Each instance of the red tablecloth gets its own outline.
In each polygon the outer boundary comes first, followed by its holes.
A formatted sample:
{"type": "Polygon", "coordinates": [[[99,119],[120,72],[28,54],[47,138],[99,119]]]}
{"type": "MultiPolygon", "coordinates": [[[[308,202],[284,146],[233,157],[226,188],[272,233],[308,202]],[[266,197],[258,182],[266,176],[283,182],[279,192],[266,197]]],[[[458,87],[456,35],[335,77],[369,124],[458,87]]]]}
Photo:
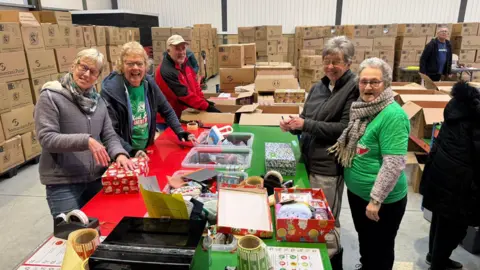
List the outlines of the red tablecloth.
{"type": "MultiPolygon", "coordinates": [[[[101,191],[89,202],[81,209],[89,216],[98,218],[101,225],[101,235],[107,236],[124,216],[143,217],[147,211],[142,197],[140,193],[134,194],[106,195],[101,191]]],[[[167,129],[155,142],[154,144],[147,149],[150,158],[149,167],[149,176],[156,175],[161,189],[166,185],[167,181],[166,175],[171,175],[176,171],[181,169],[181,163],[191,148],[191,143],[184,143],[179,141],[177,137],[171,129],[167,129]]]]}

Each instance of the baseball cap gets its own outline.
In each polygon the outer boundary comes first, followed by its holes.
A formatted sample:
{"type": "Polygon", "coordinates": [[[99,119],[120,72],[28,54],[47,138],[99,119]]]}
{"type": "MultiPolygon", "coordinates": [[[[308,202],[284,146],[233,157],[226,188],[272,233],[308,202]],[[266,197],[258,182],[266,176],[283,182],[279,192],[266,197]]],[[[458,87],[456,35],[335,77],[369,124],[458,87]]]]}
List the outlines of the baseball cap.
{"type": "Polygon", "coordinates": [[[189,44],[185,41],[182,36],[178,35],[172,35],[172,36],[168,38],[166,45],[168,46],[173,45],[177,45],[183,43],[189,44]]]}

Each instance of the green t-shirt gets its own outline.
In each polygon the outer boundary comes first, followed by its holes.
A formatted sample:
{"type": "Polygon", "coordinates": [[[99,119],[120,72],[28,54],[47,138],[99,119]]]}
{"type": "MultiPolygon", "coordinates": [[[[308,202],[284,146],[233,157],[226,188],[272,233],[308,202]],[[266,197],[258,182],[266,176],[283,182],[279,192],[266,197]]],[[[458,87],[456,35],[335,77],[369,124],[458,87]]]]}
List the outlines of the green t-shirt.
{"type": "Polygon", "coordinates": [[[146,109],[145,94],[144,87],[143,83],[138,87],[128,86],[128,90],[132,112],[133,125],[132,136],[132,145],[133,149],[138,150],[144,150],[147,146],[149,134],[148,125],[148,118],[146,109]]]}
{"type": "MultiPolygon", "coordinates": [[[[408,139],[410,131],[410,125],[408,117],[402,108],[395,102],[393,102],[381,111],[368,125],[363,135],[360,139],[357,145],[356,154],[352,162],[352,166],[344,170],[345,183],[350,191],[368,201],[370,200],[370,194],[375,182],[383,162],[382,155],[406,155],[408,146],[408,139]]],[[[402,199],[406,196],[408,189],[406,175],[402,172],[395,187],[384,201],[384,203],[393,203],[402,199]]]]}

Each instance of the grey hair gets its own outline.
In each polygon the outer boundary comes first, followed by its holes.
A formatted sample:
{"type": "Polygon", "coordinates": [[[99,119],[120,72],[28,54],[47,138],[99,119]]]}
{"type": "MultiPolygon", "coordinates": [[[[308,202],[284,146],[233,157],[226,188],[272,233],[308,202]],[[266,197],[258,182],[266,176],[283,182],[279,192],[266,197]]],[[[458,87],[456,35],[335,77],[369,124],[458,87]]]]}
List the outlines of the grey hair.
{"type": "Polygon", "coordinates": [[[327,55],[343,53],[344,62],[348,64],[351,64],[355,51],[353,43],[345,36],[338,36],[330,39],[324,44],[324,48],[322,54],[322,56],[324,59],[327,55]]]}
{"type": "Polygon", "coordinates": [[[357,79],[359,79],[361,73],[364,69],[369,67],[371,68],[375,68],[381,70],[382,74],[382,80],[384,84],[385,88],[387,88],[391,86],[392,78],[392,68],[383,60],[379,58],[375,57],[371,58],[369,58],[362,61],[359,67],[358,75],[357,79]]]}
{"type": "Polygon", "coordinates": [[[82,60],[83,60],[87,59],[96,63],[97,69],[101,72],[103,69],[105,62],[105,56],[99,51],[95,48],[89,48],[87,49],[81,50],[81,51],[77,53],[76,57],[74,60],[73,65],[77,64],[82,60]]]}

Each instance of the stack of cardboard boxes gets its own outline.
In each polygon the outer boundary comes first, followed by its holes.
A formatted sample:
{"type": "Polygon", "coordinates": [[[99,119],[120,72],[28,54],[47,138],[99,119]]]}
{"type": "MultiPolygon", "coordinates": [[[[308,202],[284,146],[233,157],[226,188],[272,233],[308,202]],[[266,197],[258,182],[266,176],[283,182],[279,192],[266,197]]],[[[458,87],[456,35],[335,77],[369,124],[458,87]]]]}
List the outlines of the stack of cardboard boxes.
{"type": "MultiPolygon", "coordinates": [[[[458,61],[468,67],[473,67],[477,68],[480,67],[480,30],[479,23],[459,23],[453,25],[452,34],[451,40],[453,52],[459,56],[458,61]]],[[[476,71],[473,75],[473,81],[480,81],[480,76],[476,71]]]]}
{"type": "Polygon", "coordinates": [[[277,26],[261,26],[255,27],[255,40],[257,53],[257,57],[258,61],[265,62],[286,62],[288,59],[288,39],[283,37],[282,30],[282,26],[281,25],[277,26]]]}
{"type": "Polygon", "coordinates": [[[218,66],[217,51],[218,45],[217,30],[216,28],[212,28],[211,24],[195,24],[193,27],[194,44],[191,45],[192,51],[196,52],[195,55],[200,66],[199,74],[208,78],[214,75],[218,74],[219,64],[218,66]],[[203,51],[205,54],[205,65],[204,63],[202,55],[203,51]]]}
{"type": "MultiPolygon", "coordinates": [[[[168,39],[172,34],[172,28],[168,27],[152,27],[152,43],[153,55],[154,65],[156,66],[160,64],[163,60],[163,56],[166,51],[166,42],[168,39]]],[[[186,38],[185,36],[184,39],[186,38]]]]}
{"type": "Polygon", "coordinates": [[[232,93],[235,92],[235,87],[250,84],[254,82],[255,78],[256,48],[255,43],[248,43],[246,44],[237,44],[219,45],[218,50],[218,64],[220,68],[219,72],[220,74],[220,89],[224,92],[228,92],[232,93]]]}

